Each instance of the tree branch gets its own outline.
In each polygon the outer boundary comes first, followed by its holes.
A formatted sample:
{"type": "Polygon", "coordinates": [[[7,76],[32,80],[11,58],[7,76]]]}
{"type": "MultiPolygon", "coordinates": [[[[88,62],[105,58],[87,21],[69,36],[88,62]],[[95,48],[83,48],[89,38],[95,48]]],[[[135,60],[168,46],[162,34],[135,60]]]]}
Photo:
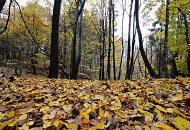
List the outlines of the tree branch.
{"type": "Polygon", "coordinates": [[[11,6],[13,2],[14,1],[10,0],[8,13],[8,17],[6,21],[6,24],[4,28],[0,33],[1,36],[6,30],[7,30],[10,18],[11,10],[11,6]]]}
{"type": "Polygon", "coordinates": [[[24,18],[21,8],[19,4],[16,0],[14,0],[17,5],[18,6],[21,18],[24,23],[25,27],[32,38],[33,42],[34,41],[41,51],[43,51],[46,56],[50,56],[48,52],[46,52],[42,46],[41,46],[39,42],[38,44],[38,42],[35,38],[27,25],[27,24],[24,18]]]}

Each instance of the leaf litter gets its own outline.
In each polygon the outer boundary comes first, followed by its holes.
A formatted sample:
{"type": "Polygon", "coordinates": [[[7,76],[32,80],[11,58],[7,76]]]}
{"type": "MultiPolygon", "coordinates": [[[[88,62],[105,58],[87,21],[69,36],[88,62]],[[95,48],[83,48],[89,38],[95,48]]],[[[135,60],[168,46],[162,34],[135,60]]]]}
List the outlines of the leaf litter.
{"type": "Polygon", "coordinates": [[[184,130],[190,130],[190,78],[162,79],[143,79],[132,81],[94,81],[76,80],[51,79],[33,78],[35,77],[27,78],[22,77],[20,78],[14,78],[14,80],[3,78],[0,79],[1,84],[0,87],[0,130],[11,130],[16,129],[23,130],[60,129],[64,130],[68,129],[75,130],[82,129],[86,130],[107,129],[111,130],[114,129],[143,129],[148,130],[152,129],[159,130],[171,130],[175,129],[184,130]]]}

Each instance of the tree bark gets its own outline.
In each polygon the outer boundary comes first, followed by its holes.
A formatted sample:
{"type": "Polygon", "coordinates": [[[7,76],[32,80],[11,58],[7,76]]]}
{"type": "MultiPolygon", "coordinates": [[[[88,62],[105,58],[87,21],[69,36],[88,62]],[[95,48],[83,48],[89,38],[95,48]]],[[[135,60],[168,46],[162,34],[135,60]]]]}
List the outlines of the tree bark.
{"type": "Polygon", "coordinates": [[[135,0],[135,10],[136,22],[136,26],[139,39],[139,47],[141,54],[142,57],[146,67],[147,68],[149,72],[152,77],[158,77],[154,70],[153,69],[150,63],[149,62],[144,50],[143,45],[142,35],[139,22],[139,0],[135,0]]]}
{"type": "Polygon", "coordinates": [[[112,24],[112,28],[113,34],[112,32],[113,37],[112,35],[113,40],[112,40],[113,54],[113,70],[114,80],[116,80],[116,69],[115,56],[115,31],[114,33],[115,29],[115,8],[114,10],[115,6],[114,8],[114,3],[112,3],[112,13],[113,19],[112,24]]]}
{"type": "Polygon", "coordinates": [[[165,30],[164,34],[165,32],[164,39],[164,47],[163,54],[162,59],[163,57],[162,61],[163,59],[162,64],[163,62],[162,68],[162,72],[163,70],[162,74],[164,74],[161,76],[168,77],[169,76],[168,67],[167,69],[168,63],[168,35],[169,25],[170,11],[169,13],[170,9],[169,7],[170,5],[170,0],[166,0],[166,17],[165,26],[165,30]]]}
{"type": "Polygon", "coordinates": [[[83,38],[83,11],[80,15],[79,29],[79,44],[78,51],[77,64],[77,75],[79,73],[81,58],[82,54],[82,50],[83,38]]]}
{"type": "Polygon", "coordinates": [[[134,12],[133,26],[133,37],[132,42],[132,46],[131,50],[132,48],[131,52],[132,50],[131,54],[131,58],[129,71],[129,75],[130,77],[129,78],[131,79],[133,74],[134,62],[134,54],[135,48],[136,36],[136,32],[135,19],[135,14],[134,12]]]}
{"type": "Polygon", "coordinates": [[[59,64],[59,52],[58,54],[59,48],[58,50],[59,46],[59,24],[60,16],[61,6],[62,0],[54,0],[53,16],[52,21],[52,25],[51,42],[51,48],[50,61],[50,65],[48,78],[58,78],[59,64]]]}
{"type": "Polygon", "coordinates": [[[111,24],[112,18],[111,19],[112,15],[112,9],[111,8],[112,4],[112,0],[109,0],[109,10],[108,8],[109,12],[109,40],[108,53],[108,57],[107,70],[108,80],[112,79],[111,78],[111,28],[112,22],[111,24]]]}
{"type": "Polygon", "coordinates": [[[129,73],[130,67],[130,61],[131,47],[131,28],[132,14],[133,0],[131,0],[131,4],[130,9],[129,16],[128,31],[128,44],[127,49],[128,47],[127,52],[127,57],[126,70],[126,74],[125,79],[130,79],[130,71],[129,73]]]}
{"type": "Polygon", "coordinates": [[[79,9],[79,0],[77,0],[76,3],[76,13],[73,29],[73,37],[72,46],[71,61],[71,71],[70,78],[73,79],[77,79],[78,74],[77,70],[78,72],[77,61],[78,63],[77,58],[76,52],[77,32],[77,27],[80,14],[81,15],[85,4],[85,0],[83,1],[79,9]]]}

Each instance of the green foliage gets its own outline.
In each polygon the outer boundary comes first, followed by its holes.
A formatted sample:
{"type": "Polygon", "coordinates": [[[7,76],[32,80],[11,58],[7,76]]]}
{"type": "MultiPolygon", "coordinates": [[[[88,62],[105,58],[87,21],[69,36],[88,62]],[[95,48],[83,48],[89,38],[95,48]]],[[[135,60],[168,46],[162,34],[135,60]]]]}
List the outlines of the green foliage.
{"type": "MultiPolygon", "coordinates": [[[[174,1],[172,0],[170,4],[170,12],[169,31],[169,40],[168,42],[169,52],[178,54],[176,58],[177,65],[177,69],[182,73],[187,73],[187,45],[186,41],[185,32],[184,20],[181,14],[177,9],[178,7],[182,9],[183,13],[187,14],[189,18],[188,8],[189,10],[190,6],[190,5],[188,0],[180,0],[174,1]]],[[[156,12],[156,15],[158,22],[163,24],[158,28],[162,29],[160,28],[164,29],[164,25],[166,16],[165,12],[166,12],[164,3],[162,3],[158,8],[156,12]]],[[[160,30],[158,31],[153,31],[152,34],[155,37],[159,39],[163,39],[164,37],[164,30],[160,31],[160,30]]],[[[157,44],[159,44],[159,40],[157,40],[157,44]]]]}

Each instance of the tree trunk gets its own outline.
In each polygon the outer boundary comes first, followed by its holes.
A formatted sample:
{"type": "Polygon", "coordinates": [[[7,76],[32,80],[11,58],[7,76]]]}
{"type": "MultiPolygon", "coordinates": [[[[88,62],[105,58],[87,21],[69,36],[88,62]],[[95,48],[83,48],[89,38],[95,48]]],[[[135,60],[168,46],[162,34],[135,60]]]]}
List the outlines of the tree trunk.
{"type": "Polygon", "coordinates": [[[164,77],[168,77],[169,76],[168,67],[167,69],[168,63],[168,32],[169,28],[168,30],[169,26],[169,22],[170,12],[169,13],[170,9],[169,7],[170,5],[170,0],[166,0],[166,16],[165,31],[164,45],[163,58],[163,75],[164,77]]]}
{"type": "Polygon", "coordinates": [[[51,48],[50,61],[50,65],[48,78],[58,78],[59,62],[59,57],[58,53],[59,49],[58,50],[59,46],[59,24],[60,16],[61,6],[62,0],[54,0],[53,16],[52,21],[52,25],[51,42],[51,48]]]}
{"type": "Polygon", "coordinates": [[[78,71],[77,62],[78,62],[77,59],[76,50],[77,34],[77,28],[79,17],[81,14],[83,10],[85,4],[85,0],[83,1],[79,9],[79,0],[77,0],[76,3],[76,13],[73,29],[73,37],[72,46],[71,61],[71,71],[70,78],[73,79],[77,79],[78,72],[76,71],[78,71]]]}
{"type": "Polygon", "coordinates": [[[129,69],[130,65],[130,61],[131,47],[131,28],[132,14],[133,0],[131,0],[131,4],[130,9],[129,16],[128,31],[128,44],[127,49],[128,47],[127,52],[127,59],[126,70],[126,74],[125,79],[130,79],[130,72],[129,71],[130,67],[129,69]]]}
{"type": "Polygon", "coordinates": [[[80,15],[79,29],[79,44],[78,51],[77,64],[77,75],[79,73],[81,58],[82,54],[82,50],[83,38],[83,11],[80,15]]]}
{"type": "Polygon", "coordinates": [[[112,24],[111,22],[112,18],[111,20],[112,14],[112,8],[111,10],[112,6],[111,8],[112,4],[112,0],[109,0],[109,40],[108,53],[108,57],[107,70],[108,80],[112,79],[111,78],[111,28],[112,24]]]}
{"type": "Polygon", "coordinates": [[[124,22],[125,10],[123,10],[122,19],[122,42],[121,40],[122,44],[122,49],[120,61],[119,69],[118,80],[120,80],[122,72],[122,66],[124,51],[124,22]]]}
{"type": "Polygon", "coordinates": [[[139,0],[135,0],[135,10],[136,22],[136,26],[139,39],[139,47],[141,54],[142,57],[146,67],[147,68],[149,72],[152,77],[158,77],[154,70],[153,69],[150,63],[149,62],[144,50],[143,45],[142,35],[139,22],[139,0]]]}
{"type": "Polygon", "coordinates": [[[102,80],[105,80],[105,67],[104,69],[105,63],[105,44],[106,38],[105,25],[105,21],[104,22],[105,19],[102,21],[104,21],[103,24],[102,22],[103,27],[102,25],[103,37],[103,41],[102,54],[102,80]]]}
{"type": "Polygon", "coordinates": [[[135,48],[136,36],[136,32],[135,19],[135,14],[134,12],[133,25],[133,34],[132,45],[132,49],[131,47],[132,51],[131,54],[131,58],[129,72],[129,77],[130,75],[129,79],[131,79],[133,74],[134,62],[134,54],[135,48]]]}
{"type": "Polygon", "coordinates": [[[116,80],[116,69],[115,56],[115,32],[114,34],[115,28],[115,8],[114,10],[115,6],[114,8],[114,3],[112,3],[112,13],[113,19],[112,24],[112,28],[113,34],[112,32],[113,37],[112,35],[113,40],[112,40],[113,54],[113,70],[114,80],[116,80]]]}
{"type": "Polygon", "coordinates": [[[77,0],[76,7],[76,16],[73,28],[73,37],[72,50],[72,54],[71,52],[72,56],[71,61],[72,59],[71,66],[71,72],[70,76],[72,76],[69,78],[73,79],[77,79],[77,68],[76,64],[77,66],[76,55],[76,49],[77,35],[77,31],[78,17],[77,18],[78,10],[79,3],[77,0]]]}

